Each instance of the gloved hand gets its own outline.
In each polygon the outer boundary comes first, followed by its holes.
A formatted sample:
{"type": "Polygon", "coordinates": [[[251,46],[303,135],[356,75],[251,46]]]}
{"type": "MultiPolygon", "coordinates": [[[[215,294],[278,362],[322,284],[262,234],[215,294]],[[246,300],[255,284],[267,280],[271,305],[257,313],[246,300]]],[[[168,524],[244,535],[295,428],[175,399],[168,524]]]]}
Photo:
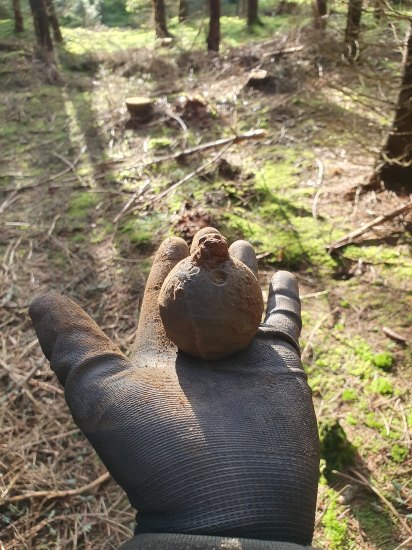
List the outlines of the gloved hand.
{"type": "MultiPolygon", "coordinates": [[[[295,542],[299,544],[310,544],[313,532],[319,468],[318,437],[310,390],[300,361],[298,339],[301,329],[300,306],[296,279],[288,272],[278,272],[271,281],[265,322],[248,348],[222,360],[210,362],[183,354],[167,339],[160,319],[157,298],[165,277],[178,262],[190,253],[183,239],[171,238],[163,242],[156,255],[144,295],[134,356],[130,360],[105,335],[91,318],[72,299],[56,294],[47,294],[34,299],[29,311],[43,351],[65,389],[65,397],[76,423],[87,437],[113,477],[125,491],[133,507],[138,510],[136,533],[161,532],[216,535],[295,542]]],[[[257,262],[251,245],[239,240],[231,246],[230,252],[257,273],[257,262]]]]}

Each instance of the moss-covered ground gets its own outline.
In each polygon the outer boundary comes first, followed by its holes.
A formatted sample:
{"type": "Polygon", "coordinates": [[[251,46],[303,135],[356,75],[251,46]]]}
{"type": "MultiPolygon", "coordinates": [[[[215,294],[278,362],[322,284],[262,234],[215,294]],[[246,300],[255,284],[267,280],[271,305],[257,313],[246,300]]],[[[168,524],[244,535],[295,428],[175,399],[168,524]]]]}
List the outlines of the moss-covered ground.
{"type": "MultiPolygon", "coordinates": [[[[329,245],[342,236],[407,199],[386,192],[357,194],[353,187],[366,181],[383,136],[388,127],[402,61],[389,26],[378,26],[367,13],[360,60],[349,64],[341,54],[343,11],[338,4],[324,36],[311,29],[309,5],[302,4],[296,15],[262,16],[265,26],[248,32],[243,19],[226,16],[222,19],[222,49],[220,57],[203,52],[205,24],[201,17],[183,24],[171,19],[172,45],[156,41],[151,27],[63,28],[64,44],[56,51],[55,71],[35,59],[30,28],[17,39],[10,20],[0,20],[0,151],[0,252],[3,264],[0,299],[6,315],[0,321],[8,345],[17,345],[22,369],[29,360],[26,348],[34,338],[25,311],[31,296],[45,287],[67,292],[81,302],[114,340],[126,349],[132,337],[144,285],[154,251],[164,237],[175,233],[189,240],[197,228],[214,223],[230,240],[243,237],[253,243],[259,258],[263,287],[277,268],[295,271],[300,282],[303,310],[302,358],[312,389],[322,437],[322,470],[314,545],[332,550],[411,548],[411,342],[412,300],[411,217],[397,218],[362,236],[359,241],[331,253],[329,245]],[[220,158],[157,201],[156,196],[222,151],[220,147],[175,160],[172,153],[257,128],[266,130],[264,139],[243,141],[227,148],[220,158]],[[149,124],[131,126],[123,101],[129,95],[148,95],[156,101],[156,116],[149,124]],[[272,81],[260,90],[246,86],[249,71],[263,64],[272,81]],[[201,99],[195,104],[179,99],[184,95],[201,99]]],[[[80,508],[89,518],[80,535],[82,541],[104,540],[109,549],[129,536],[134,516],[119,491],[112,482],[95,496],[81,496],[32,512],[25,501],[8,507],[0,517],[9,546],[19,530],[32,533],[34,548],[52,548],[57,537],[77,531],[80,508]],[[102,532],[103,511],[94,512],[102,495],[112,508],[102,532]]],[[[68,424],[66,446],[83,449],[74,482],[81,485],[101,473],[99,462],[77,433],[72,436],[73,425],[36,348],[29,348],[41,367],[18,403],[33,423],[44,411],[38,402],[49,403],[50,413],[68,424]]],[[[33,490],[41,490],[55,474],[50,456],[41,454],[28,465],[33,490]]],[[[24,443],[23,427],[10,426],[16,445],[24,443]]],[[[10,456],[19,464],[14,446],[10,456]]]]}

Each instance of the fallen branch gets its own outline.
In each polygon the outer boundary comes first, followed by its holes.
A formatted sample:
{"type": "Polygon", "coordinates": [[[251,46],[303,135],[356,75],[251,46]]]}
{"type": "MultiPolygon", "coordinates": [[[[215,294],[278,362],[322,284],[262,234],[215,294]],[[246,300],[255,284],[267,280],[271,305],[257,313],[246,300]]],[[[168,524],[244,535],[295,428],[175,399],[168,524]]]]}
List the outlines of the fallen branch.
{"type": "MultiPolygon", "coordinates": [[[[231,146],[242,141],[250,139],[260,139],[266,135],[265,130],[254,130],[229,138],[224,138],[188,149],[163,158],[165,160],[179,159],[185,156],[218,147],[223,149],[210,160],[200,166],[160,193],[149,202],[132,207],[134,200],[142,195],[138,194],[129,199],[115,218],[115,223],[119,221],[122,216],[152,205],[177,188],[181,185],[200,173],[212,164],[216,162],[231,146]]],[[[151,161],[150,164],[154,163],[156,161],[151,161]]]]}
{"type": "Polygon", "coordinates": [[[83,486],[76,489],[65,490],[55,491],[35,491],[29,492],[19,495],[13,496],[7,499],[0,503],[1,505],[16,502],[27,499],[39,498],[43,498],[46,500],[57,498],[62,498],[79,495],[84,493],[100,485],[110,479],[110,474],[106,472],[99,477],[93,481],[83,486]]]}
{"type": "Polygon", "coordinates": [[[329,289],[325,289],[325,290],[320,291],[303,295],[300,295],[300,300],[302,300],[310,298],[315,298],[324,295],[328,294],[330,291],[329,289]]]}
{"type": "Polygon", "coordinates": [[[202,172],[207,168],[214,163],[232,146],[235,141],[227,143],[227,146],[225,147],[211,159],[205,163],[200,166],[196,169],[188,174],[159,194],[151,201],[151,205],[157,202],[181,185],[202,172]]]}
{"type": "Polygon", "coordinates": [[[400,550],[402,548],[407,548],[408,546],[408,544],[412,542],[412,536],[410,536],[410,537],[398,545],[394,550],[400,550]]]}
{"type": "Polygon", "coordinates": [[[373,227],[381,224],[412,208],[412,201],[399,207],[392,211],[387,214],[381,215],[375,218],[371,221],[363,225],[357,229],[350,232],[342,237],[336,241],[327,246],[329,254],[333,251],[341,248],[346,246],[354,241],[354,239],[362,235],[366,232],[373,227]]]}
{"type": "Polygon", "coordinates": [[[318,166],[318,172],[317,179],[316,183],[317,191],[314,197],[312,205],[312,214],[314,219],[317,219],[317,208],[318,202],[323,191],[322,185],[323,183],[324,166],[321,160],[317,158],[316,157],[316,161],[318,166]]]}
{"type": "Polygon", "coordinates": [[[407,338],[399,334],[388,327],[383,326],[382,331],[391,339],[398,342],[399,343],[406,344],[407,342],[407,338]]]}
{"type": "Polygon", "coordinates": [[[359,472],[353,469],[349,469],[356,477],[340,472],[336,470],[332,470],[332,473],[347,480],[358,484],[368,489],[376,495],[386,506],[392,514],[392,515],[396,517],[407,532],[411,536],[412,531],[406,521],[387,498],[366,478],[359,472]]]}
{"type": "Polygon", "coordinates": [[[412,535],[412,530],[407,523],[405,519],[396,509],[388,499],[382,494],[380,490],[375,487],[372,483],[359,472],[356,470],[351,469],[350,471],[358,477],[360,481],[372,491],[386,506],[389,510],[399,521],[402,525],[406,532],[410,535],[412,535]]]}
{"type": "MultiPolygon", "coordinates": [[[[205,163],[201,165],[193,171],[188,174],[175,183],[170,186],[162,192],[155,196],[150,202],[138,205],[132,208],[123,208],[121,212],[116,216],[115,221],[119,221],[119,219],[125,215],[147,207],[152,205],[156,203],[168,194],[189,180],[202,172],[207,168],[214,163],[232,146],[234,142],[233,141],[226,144],[226,146],[211,159],[205,163]]],[[[130,201],[128,201],[127,205],[131,205],[130,201]]]]}
{"type": "Polygon", "coordinates": [[[300,45],[301,46],[290,47],[273,51],[269,52],[264,52],[262,56],[263,58],[270,57],[274,57],[280,55],[292,53],[297,52],[303,50],[304,46],[300,45]]]}
{"type": "MultiPolygon", "coordinates": [[[[229,143],[236,144],[251,139],[260,139],[266,137],[266,132],[261,128],[256,130],[251,130],[242,134],[228,138],[224,138],[179,151],[166,156],[158,157],[146,162],[142,162],[138,164],[130,165],[122,165],[109,171],[94,175],[93,178],[95,181],[113,175],[114,173],[126,170],[134,170],[143,168],[169,161],[178,160],[182,159],[187,156],[212,149],[222,147],[229,143]]],[[[72,169],[69,167],[64,171],[45,180],[23,186],[13,186],[2,189],[2,192],[23,191],[45,185],[52,182],[72,169]]],[[[62,183],[70,183],[77,180],[77,177],[63,179],[62,183]]],[[[121,161],[112,161],[115,162],[123,162],[121,161]]]]}

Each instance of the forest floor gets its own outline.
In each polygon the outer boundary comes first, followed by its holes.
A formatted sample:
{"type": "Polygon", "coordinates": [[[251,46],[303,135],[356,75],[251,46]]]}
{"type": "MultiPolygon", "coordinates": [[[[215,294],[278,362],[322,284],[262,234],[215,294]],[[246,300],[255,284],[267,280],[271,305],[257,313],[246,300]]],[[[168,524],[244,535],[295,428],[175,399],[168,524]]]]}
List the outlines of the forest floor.
{"type": "Polygon", "coordinates": [[[390,119],[400,80],[402,58],[399,45],[390,26],[364,28],[360,60],[349,64],[342,55],[340,20],[332,21],[325,36],[297,23],[296,17],[265,18],[266,27],[256,35],[248,35],[241,24],[224,18],[222,35],[225,39],[220,57],[207,54],[195,26],[171,24],[177,37],[170,46],[154,41],[152,34],[123,29],[64,29],[65,44],[58,52],[57,72],[34,60],[30,33],[15,39],[10,21],[0,21],[0,114],[5,123],[0,128],[1,303],[0,398],[0,538],[4,548],[114,548],[133,534],[134,514],[120,488],[104,475],[92,488],[87,485],[106,471],[72,420],[60,388],[41,353],[26,311],[32,296],[48,288],[62,291],[75,298],[121,348],[128,351],[134,337],[139,306],[154,252],[163,238],[174,233],[189,241],[198,228],[215,224],[231,240],[241,237],[251,241],[258,253],[263,289],[276,268],[288,269],[298,274],[303,310],[302,358],[313,392],[324,449],[314,544],[327,549],[391,550],[412,547],[411,365],[412,305],[411,213],[394,217],[359,236],[353,243],[335,250],[330,245],[347,233],[409,201],[388,191],[360,192],[360,185],[366,183],[390,119]],[[124,98],[137,95],[153,97],[157,111],[150,123],[130,126],[124,98]],[[258,129],[266,131],[264,137],[219,145],[176,159],[175,152],[258,129]],[[251,70],[267,69],[270,80],[258,89],[247,85],[251,70]],[[28,491],[39,493],[29,498],[21,497],[28,491]]]}

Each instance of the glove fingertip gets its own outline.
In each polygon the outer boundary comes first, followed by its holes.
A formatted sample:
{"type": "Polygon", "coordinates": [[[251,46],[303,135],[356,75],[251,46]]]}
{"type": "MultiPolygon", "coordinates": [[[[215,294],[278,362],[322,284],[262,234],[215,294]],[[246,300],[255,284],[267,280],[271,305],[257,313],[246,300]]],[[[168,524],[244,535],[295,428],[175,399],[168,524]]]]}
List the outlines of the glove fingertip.
{"type": "Polygon", "coordinates": [[[297,277],[293,274],[287,271],[278,271],[274,276],[273,274],[270,284],[269,294],[282,294],[299,301],[299,289],[297,277]]]}
{"type": "Polygon", "coordinates": [[[28,312],[31,319],[34,323],[38,322],[56,301],[61,296],[56,292],[47,292],[42,294],[36,295],[30,304],[28,312]]]}
{"type": "Polygon", "coordinates": [[[258,264],[253,246],[249,242],[242,240],[236,240],[229,248],[229,252],[232,257],[236,258],[244,263],[254,274],[257,279],[258,277],[258,264]]]}
{"type": "Polygon", "coordinates": [[[178,237],[169,237],[161,244],[156,254],[154,261],[154,265],[160,263],[171,262],[175,263],[183,259],[188,255],[189,251],[187,244],[182,238],[178,237]]]}
{"type": "Polygon", "coordinates": [[[50,360],[52,354],[54,342],[56,338],[56,333],[53,327],[49,327],[50,323],[44,322],[47,315],[53,306],[57,293],[51,293],[51,292],[36,296],[30,304],[28,313],[34,326],[39,343],[42,350],[47,359],[50,360]]]}

